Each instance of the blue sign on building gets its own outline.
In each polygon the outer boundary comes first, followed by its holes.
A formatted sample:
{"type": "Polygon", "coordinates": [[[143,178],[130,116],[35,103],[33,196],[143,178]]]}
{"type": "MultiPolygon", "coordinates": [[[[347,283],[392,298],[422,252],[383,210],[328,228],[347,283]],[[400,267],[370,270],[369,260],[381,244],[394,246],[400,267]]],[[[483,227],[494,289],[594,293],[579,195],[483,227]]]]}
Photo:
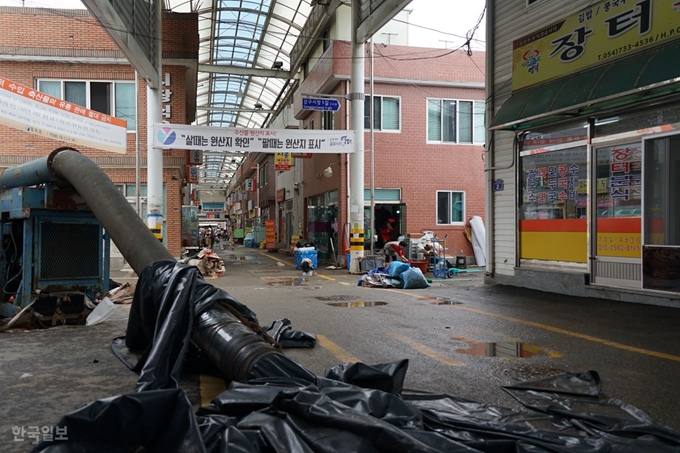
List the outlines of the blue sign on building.
{"type": "Polygon", "coordinates": [[[337,99],[315,98],[308,98],[302,97],[302,110],[330,111],[337,112],[340,108],[340,103],[337,99]]]}

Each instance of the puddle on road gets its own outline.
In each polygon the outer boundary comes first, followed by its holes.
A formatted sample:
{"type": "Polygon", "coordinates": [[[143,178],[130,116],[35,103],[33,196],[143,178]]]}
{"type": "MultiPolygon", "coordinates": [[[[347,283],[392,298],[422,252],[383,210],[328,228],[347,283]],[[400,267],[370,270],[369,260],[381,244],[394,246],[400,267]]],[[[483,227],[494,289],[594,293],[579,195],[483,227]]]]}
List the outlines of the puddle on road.
{"type": "Polygon", "coordinates": [[[304,278],[296,277],[259,277],[266,282],[268,286],[300,286],[305,280],[304,278]]]}
{"type": "Polygon", "coordinates": [[[387,302],[368,302],[358,301],[356,302],[346,302],[330,303],[327,305],[338,307],[345,307],[356,308],[367,307],[387,305],[387,302]]]}
{"type": "Polygon", "coordinates": [[[434,305],[456,305],[463,304],[460,302],[453,301],[449,298],[443,297],[436,297],[435,299],[430,302],[434,305]]]}
{"type": "Polygon", "coordinates": [[[466,339],[457,337],[453,337],[454,340],[466,342],[469,348],[460,348],[455,350],[455,352],[471,356],[486,357],[515,358],[527,358],[543,354],[543,349],[537,346],[531,344],[519,342],[476,342],[466,339]]]}
{"type": "Polygon", "coordinates": [[[232,255],[225,255],[224,257],[220,257],[224,260],[247,261],[251,261],[255,260],[256,257],[251,255],[240,255],[234,254],[232,255]]]}
{"type": "Polygon", "coordinates": [[[352,300],[356,298],[356,296],[344,295],[333,295],[329,296],[319,296],[315,298],[322,301],[348,301],[352,300]]]}

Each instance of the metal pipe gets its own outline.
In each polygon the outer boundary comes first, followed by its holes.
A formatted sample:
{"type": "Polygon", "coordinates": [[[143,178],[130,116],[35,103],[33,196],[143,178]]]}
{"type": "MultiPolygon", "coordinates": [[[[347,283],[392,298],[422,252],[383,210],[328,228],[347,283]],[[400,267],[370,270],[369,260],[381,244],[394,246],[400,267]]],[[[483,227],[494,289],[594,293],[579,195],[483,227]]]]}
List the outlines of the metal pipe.
{"type": "Polygon", "coordinates": [[[55,174],[71,184],[85,200],[92,212],[103,226],[126,260],[138,275],[150,263],[161,260],[175,260],[172,255],[154,235],[124,196],[115,186],[97,164],[75,150],[62,148],[52,152],[51,168],[55,174]]]}
{"type": "Polygon", "coordinates": [[[495,88],[494,84],[495,78],[495,66],[494,62],[495,58],[495,37],[494,26],[496,6],[495,4],[497,0],[491,0],[487,2],[486,21],[486,40],[487,44],[485,72],[486,81],[485,82],[487,92],[486,107],[486,152],[485,165],[486,183],[485,198],[486,211],[485,215],[486,219],[486,229],[487,273],[492,277],[495,273],[495,221],[494,217],[495,211],[495,200],[493,189],[494,171],[493,173],[495,159],[494,134],[489,132],[489,126],[492,120],[494,112],[495,88]]]}
{"type": "Polygon", "coordinates": [[[9,168],[0,175],[0,190],[46,183],[56,183],[71,184],[84,199],[95,216],[103,226],[132,268],[138,275],[150,263],[161,260],[174,260],[173,256],[155,237],[137,214],[134,209],[99,166],[88,158],[72,148],[65,147],[54,150],[49,156],[9,168]]]}
{"type": "Polygon", "coordinates": [[[51,183],[58,182],[59,178],[54,174],[49,162],[52,160],[54,152],[48,156],[13,167],[6,169],[0,176],[0,190],[36,185],[46,183],[51,183]]]}
{"type": "MultiPolygon", "coordinates": [[[[177,261],[148,228],[131,205],[98,165],[74,149],[66,147],[57,149],[46,157],[7,169],[0,175],[1,189],[48,183],[68,183],[82,196],[92,212],[106,230],[125,258],[138,275],[150,264],[159,261],[177,261]]],[[[311,380],[314,376],[303,367],[274,349],[224,306],[218,303],[214,303],[198,316],[191,333],[192,341],[200,347],[229,379],[244,381],[265,371],[271,373],[274,369],[278,376],[297,377],[311,380]]],[[[194,295],[197,299],[216,289],[201,279],[194,295]]]]}

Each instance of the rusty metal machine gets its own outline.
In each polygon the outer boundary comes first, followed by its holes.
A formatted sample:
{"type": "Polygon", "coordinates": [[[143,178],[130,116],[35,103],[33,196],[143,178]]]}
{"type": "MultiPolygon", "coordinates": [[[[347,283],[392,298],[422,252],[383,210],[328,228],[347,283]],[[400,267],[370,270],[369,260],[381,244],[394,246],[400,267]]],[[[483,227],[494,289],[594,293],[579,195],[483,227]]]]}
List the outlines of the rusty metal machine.
{"type": "Polygon", "coordinates": [[[13,179],[10,183],[3,172],[0,194],[0,238],[2,245],[0,249],[0,325],[17,316],[21,311],[30,307],[33,320],[45,326],[69,323],[80,323],[93,307],[88,301],[109,289],[109,261],[110,241],[103,228],[86,203],[76,190],[50,182],[38,184],[28,187],[21,184],[33,182],[13,179]]]}
{"type": "MultiPolygon", "coordinates": [[[[0,331],[32,309],[33,315],[48,306],[59,305],[62,313],[64,300],[74,301],[67,291],[76,289],[107,291],[108,237],[103,233],[102,226],[135,272],[142,277],[156,278],[153,272],[159,269],[162,275],[159,292],[149,292],[133,302],[130,313],[143,312],[142,318],[159,309],[156,297],[166,289],[175,292],[178,281],[166,284],[178,262],[140,218],[121,193],[101,169],[85,156],[70,148],[58,148],[46,157],[8,169],[0,174],[0,198],[5,204],[0,205],[0,224],[3,242],[1,261],[6,276],[3,282],[4,299],[0,300],[3,313],[13,317],[3,324],[0,320],[0,331]]],[[[199,277],[189,285],[180,285],[184,291],[193,290],[188,294],[168,294],[160,297],[173,307],[170,311],[174,315],[167,328],[158,329],[163,341],[154,341],[146,335],[147,329],[143,326],[128,324],[127,337],[131,335],[130,328],[141,328],[142,334],[133,336],[140,344],[125,344],[132,350],[143,350],[148,346],[154,350],[148,354],[155,358],[148,367],[142,368],[138,388],[148,388],[176,378],[175,371],[181,369],[173,360],[181,363],[184,349],[180,346],[170,355],[161,350],[176,338],[169,338],[184,333],[191,338],[179,338],[179,342],[191,341],[231,380],[245,381],[265,376],[285,376],[302,378],[311,382],[315,376],[279,351],[254,329],[261,330],[255,319],[249,321],[243,313],[253,313],[226,292],[210,285],[199,277]],[[174,308],[175,302],[184,307],[174,308]]],[[[180,271],[194,276],[193,269],[180,267],[180,271]]],[[[54,309],[60,320],[64,317],[54,309]]],[[[164,320],[158,312],[158,319],[164,320]]]]}

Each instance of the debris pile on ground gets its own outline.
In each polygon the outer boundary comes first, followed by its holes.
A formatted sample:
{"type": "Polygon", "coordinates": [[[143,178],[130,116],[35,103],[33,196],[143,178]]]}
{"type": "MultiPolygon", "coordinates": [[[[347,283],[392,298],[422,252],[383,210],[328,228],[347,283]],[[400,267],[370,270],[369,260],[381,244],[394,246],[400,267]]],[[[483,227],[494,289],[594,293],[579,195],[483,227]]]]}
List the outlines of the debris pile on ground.
{"type": "Polygon", "coordinates": [[[209,278],[216,278],[224,275],[225,270],[224,263],[217,253],[214,252],[210,249],[204,248],[195,255],[184,259],[182,262],[197,267],[203,276],[209,278]]]}
{"type": "Polygon", "coordinates": [[[420,289],[429,287],[430,285],[428,281],[418,267],[413,267],[408,263],[393,261],[387,267],[382,266],[369,270],[367,274],[362,276],[358,282],[358,286],[386,288],[420,289]]]}
{"type": "Polygon", "coordinates": [[[132,303],[133,297],[136,287],[136,285],[132,285],[128,282],[127,282],[109,291],[109,298],[113,303],[118,304],[128,304],[132,303]]]}

